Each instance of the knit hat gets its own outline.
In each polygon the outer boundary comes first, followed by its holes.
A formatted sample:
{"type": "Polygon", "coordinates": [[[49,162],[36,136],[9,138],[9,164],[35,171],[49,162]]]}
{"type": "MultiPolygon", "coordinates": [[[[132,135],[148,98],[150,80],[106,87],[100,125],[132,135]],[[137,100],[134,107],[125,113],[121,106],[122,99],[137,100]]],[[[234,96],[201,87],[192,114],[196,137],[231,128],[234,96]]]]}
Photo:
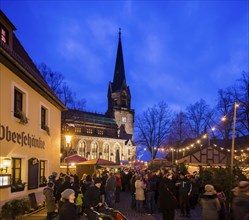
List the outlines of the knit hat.
{"type": "Polygon", "coordinates": [[[94,181],[95,184],[99,183],[103,183],[102,182],[100,178],[96,178],[94,181]]]}
{"type": "Polygon", "coordinates": [[[240,189],[241,188],[244,188],[248,186],[249,186],[249,182],[247,181],[240,181],[238,185],[240,189]]]}
{"type": "Polygon", "coordinates": [[[64,190],[61,194],[61,197],[64,199],[69,199],[69,197],[70,195],[75,193],[74,190],[70,189],[68,189],[64,190]]]}
{"type": "Polygon", "coordinates": [[[53,171],[52,174],[53,176],[57,176],[57,172],[53,171]]]}
{"type": "Polygon", "coordinates": [[[206,185],[205,186],[205,194],[211,195],[215,194],[214,186],[209,184],[208,184],[206,185]]]}

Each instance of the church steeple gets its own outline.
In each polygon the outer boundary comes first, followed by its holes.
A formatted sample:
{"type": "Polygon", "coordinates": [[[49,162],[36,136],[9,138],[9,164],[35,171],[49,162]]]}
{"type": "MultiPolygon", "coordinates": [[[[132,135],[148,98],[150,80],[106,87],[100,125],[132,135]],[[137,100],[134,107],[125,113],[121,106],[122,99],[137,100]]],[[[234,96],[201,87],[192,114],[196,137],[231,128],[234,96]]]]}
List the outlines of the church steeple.
{"type": "Polygon", "coordinates": [[[120,91],[121,88],[124,81],[126,81],[125,74],[124,66],[123,55],[122,49],[121,36],[121,28],[119,28],[119,37],[117,53],[116,60],[114,75],[113,82],[112,86],[113,92],[120,91]]]}
{"type": "Polygon", "coordinates": [[[119,29],[119,34],[117,54],[116,60],[115,67],[113,82],[109,82],[108,91],[108,109],[106,113],[109,117],[113,117],[115,120],[119,128],[118,137],[128,140],[133,140],[134,136],[134,111],[131,107],[131,95],[129,87],[127,84],[125,74],[123,56],[121,40],[121,29],[119,29]]]}

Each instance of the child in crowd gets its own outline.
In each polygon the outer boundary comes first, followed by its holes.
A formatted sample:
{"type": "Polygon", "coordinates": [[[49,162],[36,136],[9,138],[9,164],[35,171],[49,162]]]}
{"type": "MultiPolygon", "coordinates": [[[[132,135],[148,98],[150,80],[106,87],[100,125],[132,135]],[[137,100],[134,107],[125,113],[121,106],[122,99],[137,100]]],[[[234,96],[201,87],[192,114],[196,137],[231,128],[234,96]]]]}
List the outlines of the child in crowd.
{"type": "Polygon", "coordinates": [[[82,214],[83,197],[83,195],[81,191],[82,190],[78,190],[77,194],[78,193],[76,200],[75,198],[75,202],[77,217],[80,218],[82,214]]]}

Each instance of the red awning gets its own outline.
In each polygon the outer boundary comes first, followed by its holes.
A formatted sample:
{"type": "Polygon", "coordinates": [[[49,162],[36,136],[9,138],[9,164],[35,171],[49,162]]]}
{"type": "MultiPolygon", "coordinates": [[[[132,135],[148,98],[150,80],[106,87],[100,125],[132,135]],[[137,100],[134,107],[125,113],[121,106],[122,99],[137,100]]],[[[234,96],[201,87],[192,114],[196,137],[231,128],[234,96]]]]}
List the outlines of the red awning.
{"type": "Polygon", "coordinates": [[[65,162],[68,163],[78,163],[83,162],[88,160],[86,158],[76,154],[75,155],[71,155],[71,156],[65,158],[65,162]]]}

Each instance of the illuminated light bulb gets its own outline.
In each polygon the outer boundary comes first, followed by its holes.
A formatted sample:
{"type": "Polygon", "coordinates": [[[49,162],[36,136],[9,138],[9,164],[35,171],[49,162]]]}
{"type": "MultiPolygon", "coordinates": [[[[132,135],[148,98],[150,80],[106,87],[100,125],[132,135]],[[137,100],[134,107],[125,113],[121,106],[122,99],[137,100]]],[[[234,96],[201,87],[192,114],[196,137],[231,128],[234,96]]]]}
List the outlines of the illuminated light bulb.
{"type": "Polygon", "coordinates": [[[191,144],[191,147],[194,147],[194,144],[191,144]]]}
{"type": "Polygon", "coordinates": [[[226,116],[223,116],[221,119],[222,121],[226,121],[226,116]]]}
{"type": "Polygon", "coordinates": [[[197,140],[197,142],[199,145],[201,141],[199,140],[197,140]]]}
{"type": "Polygon", "coordinates": [[[214,131],[215,129],[215,127],[214,127],[210,130],[214,131]]]}
{"type": "Polygon", "coordinates": [[[207,137],[206,133],[204,136],[203,134],[203,138],[207,138],[207,137]]]}
{"type": "Polygon", "coordinates": [[[146,148],[144,148],[144,151],[146,151],[146,148]]]}

